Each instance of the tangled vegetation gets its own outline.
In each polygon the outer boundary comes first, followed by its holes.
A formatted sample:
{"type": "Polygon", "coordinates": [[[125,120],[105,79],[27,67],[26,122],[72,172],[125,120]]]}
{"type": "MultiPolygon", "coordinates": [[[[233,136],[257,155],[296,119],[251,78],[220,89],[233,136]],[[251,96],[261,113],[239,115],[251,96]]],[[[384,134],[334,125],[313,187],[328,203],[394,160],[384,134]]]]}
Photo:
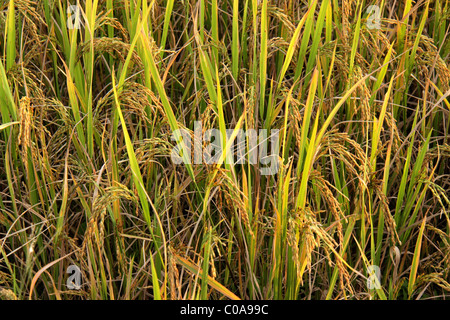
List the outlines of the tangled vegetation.
{"type": "MultiPolygon", "coordinates": [[[[450,0],[179,0],[10,0],[0,2],[0,284],[0,299],[447,299],[450,287],[450,146],[449,142],[450,108],[450,0]],[[275,174],[262,174],[263,162],[250,162],[251,144],[245,144],[245,163],[228,161],[239,152],[234,143],[240,130],[277,130],[279,139],[275,174]],[[174,147],[180,142],[179,157],[190,159],[185,137],[175,133],[181,131],[194,138],[198,123],[202,135],[215,128],[223,135],[217,142],[223,151],[214,163],[174,162],[174,147]],[[81,272],[81,287],[68,286],[68,267],[75,264],[81,272]]],[[[205,151],[209,146],[204,140],[199,146],[205,151]]]]}

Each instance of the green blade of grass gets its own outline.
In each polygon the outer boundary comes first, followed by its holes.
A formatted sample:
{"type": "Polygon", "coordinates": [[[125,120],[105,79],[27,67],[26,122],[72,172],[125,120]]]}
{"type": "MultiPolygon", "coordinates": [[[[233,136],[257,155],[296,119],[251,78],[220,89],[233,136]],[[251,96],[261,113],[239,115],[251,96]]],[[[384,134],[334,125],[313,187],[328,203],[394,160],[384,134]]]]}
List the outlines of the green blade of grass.
{"type": "MultiPolygon", "coordinates": [[[[166,6],[164,21],[163,32],[161,40],[161,44],[160,46],[162,50],[165,50],[166,42],[169,28],[170,20],[171,17],[174,4],[174,0],[168,0],[166,6]]],[[[161,52],[161,56],[163,59],[164,55],[164,51],[161,52]]]]}
{"type": "MultiPolygon", "coordinates": [[[[295,50],[297,46],[298,40],[300,36],[300,32],[307,18],[311,13],[311,9],[315,6],[310,6],[307,11],[302,18],[299,23],[289,44],[289,45],[284,62],[279,76],[278,85],[277,91],[278,91],[282,83],[282,81],[288,69],[293,57],[295,50]]],[[[313,4],[316,5],[315,4],[317,0],[314,0],[313,4]]]]}
{"type": "Polygon", "coordinates": [[[207,300],[208,298],[208,289],[207,291],[208,279],[209,264],[210,256],[210,250],[212,233],[212,229],[210,227],[206,235],[206,241],[204,244],[204,251],[203,262],[201,280],[201,299],[203,300],[207,300]]]}
{"type": "Polygon", "coordinates": [[[6,70],[9,71],[15,63],[16,57],[16,30],[15,25],[16,21],[15,14],[15,7],[14,0],[10,0],[8,7],[7,20],[5,32],[6,42],[6,70]]]}
{"type": "Polygon", "coordinates": [[[414,290],[414,286],[416,281],[418,267],[419,265],[423,236],[424,228],[425,230],[426,216],[423,220],[419,230],[419,233],[417,239],[412,262],[408,285],[408,294],[411,298],[411,296],[414,290]]]}
{"type": "Polygon", "coordinates": [[[261,32],[260,53],[259,68],[260,72],[259,87],[259,108],[260,116],[264,118],[265,112],[265,97],[267,73],[267,60],[268,50],[267,46],[268,36],[268,23],[267,4],[267,0],[263,0],[262,4],[261,15],[261,32]]]}
{"type": "Polygon", "coordinates": [[[236,81],[238,80],[239,64],[239,0],[234,0],[233,2],[233,6],[232,29],[232,74],[236,81]]]}

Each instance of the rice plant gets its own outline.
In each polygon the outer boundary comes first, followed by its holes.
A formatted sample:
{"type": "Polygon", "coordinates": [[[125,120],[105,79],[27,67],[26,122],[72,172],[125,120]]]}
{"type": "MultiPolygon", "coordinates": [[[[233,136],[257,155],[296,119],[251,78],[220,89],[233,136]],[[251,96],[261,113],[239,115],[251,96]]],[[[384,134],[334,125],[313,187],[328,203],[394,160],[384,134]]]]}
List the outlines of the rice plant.
{"type": "Polygon", "coordinates": [[[446,299],[450,297],[450,66],[450,0],[182,0],[0,0],[0,298],[51,300],[80,299],[201,299],[205,300],[404,299],[446,299]]]}

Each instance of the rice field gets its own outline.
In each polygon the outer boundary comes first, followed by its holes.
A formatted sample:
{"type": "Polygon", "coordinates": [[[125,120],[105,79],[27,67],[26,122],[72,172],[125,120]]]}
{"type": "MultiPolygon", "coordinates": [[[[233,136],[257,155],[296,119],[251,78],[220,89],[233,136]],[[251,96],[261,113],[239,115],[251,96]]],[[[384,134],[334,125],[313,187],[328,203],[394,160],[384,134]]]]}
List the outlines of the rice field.
{"type": "Polygon", "coordinates": [[[370,300],[449,299],[450,293],[450,0],[10,0],[0,2],[0,299],[67,300],[261,300],[370,300]]]}

